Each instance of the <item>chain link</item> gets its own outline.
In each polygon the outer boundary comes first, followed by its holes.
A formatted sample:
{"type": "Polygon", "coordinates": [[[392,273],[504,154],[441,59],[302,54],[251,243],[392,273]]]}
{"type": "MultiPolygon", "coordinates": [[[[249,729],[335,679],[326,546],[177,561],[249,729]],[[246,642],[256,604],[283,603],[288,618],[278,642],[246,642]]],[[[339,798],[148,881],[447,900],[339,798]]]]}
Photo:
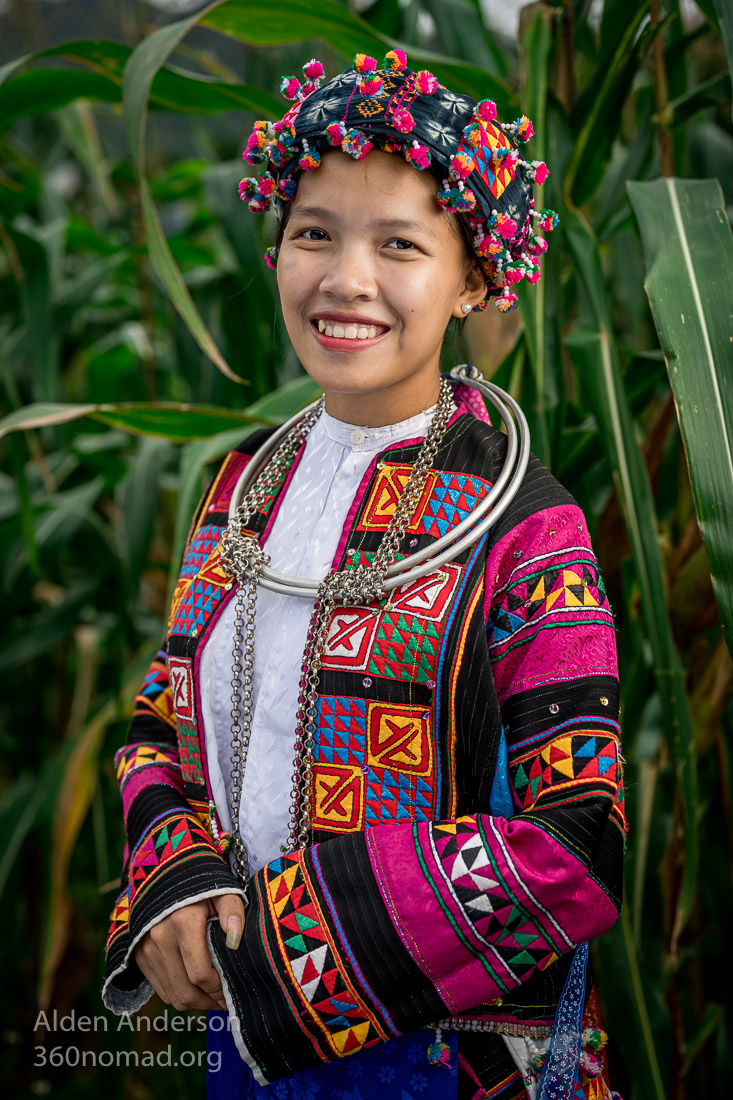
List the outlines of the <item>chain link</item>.
{"type": "MultiPolygon", "coordinates": [[[[311,825],[311,784],[316,727],[319,671],[334,608],[371,603],[386,597],[385,579],[419,501],[454,405],[449,381],[441,378],[438,402],[427,433],[407,481],[372,563],[328,572],[319,585],[308,630],[300,674],[288,835],[283,852],[307,846],[311,825]]],[[[232,663],[231,768],[233,853],[236,873],[245,884],[249,876],[248,855],[238,826],[243,779],[250,739],[255,620],[257,588],[263,568],[271,563],[254,532],[244,530],[252,514],[261,509],[325,407],[324,397],[311,412],[289,432],[236,510],[221,538],[222,568],[237,582],[232,663]]]]}

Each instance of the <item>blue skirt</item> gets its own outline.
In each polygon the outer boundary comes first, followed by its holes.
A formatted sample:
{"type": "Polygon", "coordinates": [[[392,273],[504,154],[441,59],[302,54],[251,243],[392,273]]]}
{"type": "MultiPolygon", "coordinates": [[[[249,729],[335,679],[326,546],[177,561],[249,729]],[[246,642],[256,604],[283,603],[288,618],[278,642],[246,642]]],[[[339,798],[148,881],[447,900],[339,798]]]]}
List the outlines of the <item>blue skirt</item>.
{"type": "Polygon", "coordinates": [[[455,1100],[457,1084],[457,1044],[455,1032],[443,1032],[443,1040],[450,1048],[450,1064],[430,1064],[427,1059],[427,1047],[435,1041],[435,1029],[419,1029],[331,1063],[297,1073],[266,1086],[259,1085],[239,1053],[227,1024],[227,1012],[209,1011],[207,1032],[207,1100],[455,1100]]]}

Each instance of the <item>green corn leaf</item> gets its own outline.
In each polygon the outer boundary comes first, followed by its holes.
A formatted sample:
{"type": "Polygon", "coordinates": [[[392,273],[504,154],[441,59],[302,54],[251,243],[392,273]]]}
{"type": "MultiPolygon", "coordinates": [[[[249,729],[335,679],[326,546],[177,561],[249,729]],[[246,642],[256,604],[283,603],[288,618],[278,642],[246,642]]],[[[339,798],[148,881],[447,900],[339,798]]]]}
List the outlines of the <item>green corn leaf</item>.
{"type": "Polygon", "coordinates": [[[729,69],[733,72],[733,14],[729,0],[706,0],[705,4],[700,6],[712,23],[710,9],[713,5],[717,15],[721,35],[725,47],[728,60],[729,69]]]}
{"type": "Polygon", "coordinates": [[[581,204],[593,195],[601,179],[605,165],[610,157],[614,140],[621,124],[623,105],[628,95],[633,76],[637,70],[639,54],[648,43],[651,34],[640,28],[648,12],[649,0],[643,1],[630,8],[623,35],[611,57],[598,68],[597,74],[578,101],[573,112],[573,118],[577,128],[577,136],[565,175],[565,189],[576,204],[581,204]]]}
{"type": "Polygon", "coordinates": [[[672,937],[673,955],[680,933],[690,915],[696,888],[698,853],[698,795],[693,726],[682,666],[673,638],[668,613],[663,566],[657,537],[654,502],[625,394],[606,300],[595,238],[582,217],[568,210],[565,219],[565,233],[575,262],[579,286],[583,289],[583,313],[566,341],[584,382],[592,410],[602,433],[629,536],[640,592],[644,621],[651,648],[658,692],[661,700],[665,734],[671,758],[674,764],[685,818],[684,845],[685,862],[672,937]]]}
{"type": "MultiPolygon", "coordinates": [[[[0,68],[0,133],[22,118],[46,114],[79,99],[101,102],[118,103],[122,100],[123,73],[133,49],[119,43],[98,40],[68,43],[21,58],[0,68]],[[35,61],[61,57],[79,64],[80,69],[42,68],[26,68],[35,61]]],[[[180,113],[209,114],[234,109],[251,111],[261,117],[276,117],[281,111],[282,101],[274,95],[251,85],[213,80],[208,77],[171,68],[164,68],[156,73],[150,89],[150,107],[154,110],[180,113]]]]}
{"type": "Polygon", "coordinates": [[[687,458],[696,510],[710,565],[717,606],[729,650],[733,653],[733,543],[730,532],[730,518],[733,513],[733,312],[730,301],[733,284],[733,239],[720,186],[716,180],[685,180],[664,178],[648,182],[630,181],[627,186],[631,204],[638,221],[647,268],[645,287],[664,355],[675,400],[687,458]]]}
{"type": "Polygon", "coordinates": [[[598,972],[599,983],[612,1020],[614,1045],[626,1064],[634,1089],[630,1100],[665,1100],[668,1095],[662,1076],[658,1051],[661,1036],[652,1025],[647,1004],[645,986],[633,940],[628,906],[625,901],[620,919],[611,930],[593,943],[593,960],[598,972]]]}
{"type": "Polygon", "coordinates": [[[153,403],[89,404],[35,403],[16,410],[0,421],[0,437],[9,432],[66,423],[88,416],[102,423],[139,435],[157,436],[179,443],[208,437],[239,425],[241,430],[253,424],[261,424],[264,417],[232,409],[209,406],[159,402],[153,403]]]}

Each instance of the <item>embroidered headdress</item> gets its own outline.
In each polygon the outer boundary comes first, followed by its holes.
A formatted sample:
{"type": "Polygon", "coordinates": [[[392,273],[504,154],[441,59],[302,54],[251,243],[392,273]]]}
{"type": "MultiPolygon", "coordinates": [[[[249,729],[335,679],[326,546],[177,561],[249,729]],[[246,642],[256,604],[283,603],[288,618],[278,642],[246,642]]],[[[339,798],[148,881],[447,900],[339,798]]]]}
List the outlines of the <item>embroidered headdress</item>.
{"type": "MultiPolygon", "coordinates": [[[[318,169],[323,151],[336,147],[358,160],[375,148],[401,155],[418,170],[430,170],[442,183],[436,199],[445,211],[466,214],[472,232],[474,253],[496,307],[504,313],[516,308],[518,298],[511,288],[523,278],[535,284],[541,276],[540,259],[548,244],[538,231],[552,231],[559,218],[551,209],[535,210],[533,186],[542,184],[549,173],[544,162],[523,160],[518,146],[533,136],[532,122],[524,115],[509,124],[497,120],[495,103],[449,91],[428,70],[410,71],[404,51],[389,50],[380,67],[375,59],[358,53],[351,67],[322,85],[324,67],[314,59],[303,66],[304,81],[294,76],[283,77],[280,90],[293,104],[279,122],[257,121],[242,156],[252,165],[270,161],[264,173],[241,180],[240,195],[254,212],[266,212],[272,204],[281,218],[285,204],[295,197],[299,172],[318,169]]],[[[268,266],[275,268],[278,250],[273,247],[266,251],[268,266]]],[[[474,308],[485,309],[486,300],[474,308]]]]}

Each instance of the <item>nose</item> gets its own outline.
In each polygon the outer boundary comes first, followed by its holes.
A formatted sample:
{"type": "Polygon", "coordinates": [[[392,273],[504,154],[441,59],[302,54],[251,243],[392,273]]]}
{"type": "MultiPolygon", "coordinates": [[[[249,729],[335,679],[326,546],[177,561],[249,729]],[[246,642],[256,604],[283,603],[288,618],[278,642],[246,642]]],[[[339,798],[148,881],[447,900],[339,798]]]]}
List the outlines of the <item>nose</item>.
{"type": "Polygon", "coordinates": [[[376,298],[378,291],[375,267],[368,250],[357,240],[352,239],[341,244],[329,258],[328,270],[324,274],[319,287],[322,292],[340,300],[348,301],[358,298],[369,300],[376,298]]]}

